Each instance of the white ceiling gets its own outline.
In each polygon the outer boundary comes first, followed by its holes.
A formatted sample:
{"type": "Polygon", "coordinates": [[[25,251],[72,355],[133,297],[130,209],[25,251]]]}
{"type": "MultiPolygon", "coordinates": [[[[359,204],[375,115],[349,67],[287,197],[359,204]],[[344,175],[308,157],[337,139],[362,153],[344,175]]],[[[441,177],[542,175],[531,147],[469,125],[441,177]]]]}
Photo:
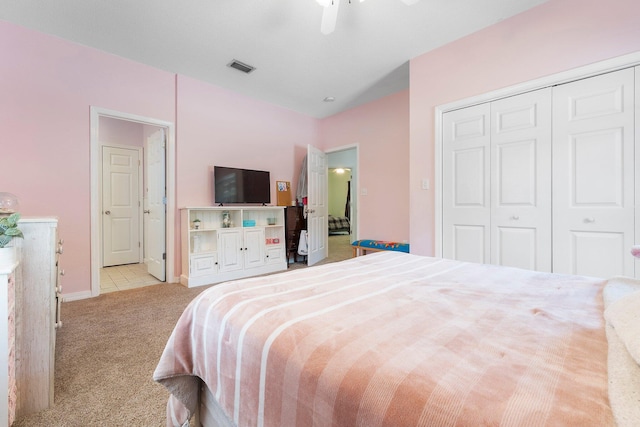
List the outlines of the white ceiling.
{"type": "Polygon", "coordinates": [[[548,0],[422,0],[409,7],[400,0],[341,1],[335,31],[327,36],[319,33],[323,8],[314,0],[69,0],[2,0],[1,19],[105,51],[164,70],[198,79],[314,117],[322,118],[407,88],[409,83],[409,60],[419,55],[540,4],[548,0]],[[233,58],[256,67],[252,74],[244,74],[226,66],[233,58]],[[336,98],[335,103],[322,102],[328,95],[336,98]]]}

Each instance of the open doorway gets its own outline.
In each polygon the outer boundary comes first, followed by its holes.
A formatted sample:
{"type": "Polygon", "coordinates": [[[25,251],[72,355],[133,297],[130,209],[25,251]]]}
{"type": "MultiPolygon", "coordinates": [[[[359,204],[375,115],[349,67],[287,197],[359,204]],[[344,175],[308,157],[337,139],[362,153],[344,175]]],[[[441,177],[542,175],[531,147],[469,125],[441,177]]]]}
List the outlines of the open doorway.
{"type": "Polygon", "coordinates": [[[91,114],[91,197],[91,248],[91,295],[142,286],[172,280],[174,267],[174,235],[173,228],[175,205],[173,198],[175,184],[173,167],[175,155],[174,140],[174,125],[169,122],[91,107],[91,114]]]}
{"type": "Polygon", "coordinates": [[[351,242],[357,239],[358,210],[357,189],[358,167],[358,147],[355,145],[341,148],[327,152],[328,164],[328,196],[329,222],[328,226],[329,240],[329,258],[343,257],[347,254],[351,254],[351,242]]]}

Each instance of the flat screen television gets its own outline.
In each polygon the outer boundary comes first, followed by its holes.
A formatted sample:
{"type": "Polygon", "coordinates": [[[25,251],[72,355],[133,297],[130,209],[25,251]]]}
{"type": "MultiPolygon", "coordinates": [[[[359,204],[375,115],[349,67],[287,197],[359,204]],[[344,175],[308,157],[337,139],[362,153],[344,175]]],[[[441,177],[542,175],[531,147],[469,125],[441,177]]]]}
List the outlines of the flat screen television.
{"type": "Polygon", "coordinates": [[[270,173],[267,171],[251,170],[218,166],[214,166],[214,202],[217,204],[248,204],[250,203],[269,204],[271,200],[270,189],[270,173]]]}

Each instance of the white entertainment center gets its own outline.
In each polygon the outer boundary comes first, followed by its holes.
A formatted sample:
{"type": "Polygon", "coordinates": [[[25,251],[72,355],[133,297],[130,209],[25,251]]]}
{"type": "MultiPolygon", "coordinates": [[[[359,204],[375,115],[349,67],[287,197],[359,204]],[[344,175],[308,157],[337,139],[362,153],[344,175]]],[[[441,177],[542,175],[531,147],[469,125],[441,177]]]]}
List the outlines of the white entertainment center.
{"type": "Polygon", "coordinates": [[[217,207],[188,207],[181,209],[182,257],[182,273],[180,277],[180,283],[188,287],[193,287],[286,270],[284,211],[282,206],[221,206],[217,207]]]}

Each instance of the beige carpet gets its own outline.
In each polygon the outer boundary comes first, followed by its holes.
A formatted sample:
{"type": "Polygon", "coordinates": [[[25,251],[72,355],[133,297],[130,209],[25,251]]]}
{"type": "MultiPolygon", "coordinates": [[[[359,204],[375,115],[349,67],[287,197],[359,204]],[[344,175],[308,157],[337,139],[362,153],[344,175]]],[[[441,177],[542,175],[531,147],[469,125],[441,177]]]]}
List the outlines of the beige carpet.
{"type": "MultiPolygon", "coordinates": [[[[95,298],[63,303],[62,308],[63,327],[58,331],[56,349],[55,390],[55,403],[52,408],[15,420],[13,427],[66,426],[125,426],[148,427],[165,425],[165,406],[168,395],[165,389],[152,381],[153,371],[176,321],[188,303],[208,286],[188,289],[176,284],[160,284],[143,288],[105,294],[95,298]]],[[[350,258],[352,250],[349,245],[349,236],[329,236],[329,256],[322,264],[350,258]]],[[[291,265],[291,269],[306,267],[300,262],[291,265]]]]}

